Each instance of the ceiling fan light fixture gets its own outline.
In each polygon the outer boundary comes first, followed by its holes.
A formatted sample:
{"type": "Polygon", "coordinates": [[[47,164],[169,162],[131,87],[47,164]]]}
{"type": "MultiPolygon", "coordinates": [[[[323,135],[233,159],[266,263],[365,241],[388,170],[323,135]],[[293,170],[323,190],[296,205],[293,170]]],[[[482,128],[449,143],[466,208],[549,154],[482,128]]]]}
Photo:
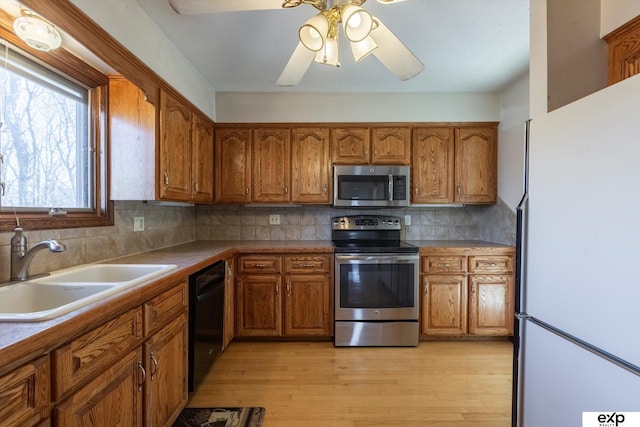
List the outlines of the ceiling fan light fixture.
{"type": "Polygon", "coordinates": [[[311,18],[303,25],[299,28],[299,38],[306,48],[312,51],[317,52],[321,51],[325,45],[327,40],[327,36],[329,29],[329,20],[321,13],[311,18]]]}
{"type": "Polygon", "coordinates": [[[63,42],[60,34],[55,27],[43,18],[32,14],[29,10],[21,9],[22,16],[16,18],[13,24],[14,31],[16,35],[31,47],[41,51],[48,51],[59,48],[63,42]]]}
{"type": "Polygon", "coordinates": [[[373,18],[369,12],[359,7],[352,5],[347,5],[342,10],[341,18],[346,37],[352,42],[359,42],[368,37],[373,27],[373,18]]]}
{"type": "Polygon", "coordinates": [[[356,62],[358,62],[366,57],[374,51],[378,46],[374,40],[369,36],[364,39],[360,41],[356,42],[351,42],[351,47],[354,58],[356,62]]]}

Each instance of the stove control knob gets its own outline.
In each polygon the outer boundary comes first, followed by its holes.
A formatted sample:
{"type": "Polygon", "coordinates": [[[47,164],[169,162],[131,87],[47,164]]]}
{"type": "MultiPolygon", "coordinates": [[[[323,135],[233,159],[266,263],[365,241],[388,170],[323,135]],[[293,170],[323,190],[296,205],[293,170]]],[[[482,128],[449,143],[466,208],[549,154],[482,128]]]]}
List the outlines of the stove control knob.
{"type": "Polygon", "coordinates": [[[400,222],[397,218],[394,222],[394,224],[398,225],[400,222]]]}

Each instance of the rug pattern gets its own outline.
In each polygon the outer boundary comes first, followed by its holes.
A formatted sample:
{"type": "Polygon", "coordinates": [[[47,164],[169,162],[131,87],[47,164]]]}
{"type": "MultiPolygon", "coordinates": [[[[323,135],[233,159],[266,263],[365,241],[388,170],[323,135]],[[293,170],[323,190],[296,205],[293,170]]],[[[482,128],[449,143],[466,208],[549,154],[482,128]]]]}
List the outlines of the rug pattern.
{"type": "Polygon", "coordinates": [[[259,407],[251,407],[237,408],[185,408],[173,425],[173,427],[261,427],[265,413],[265,408],[259,407]]]}

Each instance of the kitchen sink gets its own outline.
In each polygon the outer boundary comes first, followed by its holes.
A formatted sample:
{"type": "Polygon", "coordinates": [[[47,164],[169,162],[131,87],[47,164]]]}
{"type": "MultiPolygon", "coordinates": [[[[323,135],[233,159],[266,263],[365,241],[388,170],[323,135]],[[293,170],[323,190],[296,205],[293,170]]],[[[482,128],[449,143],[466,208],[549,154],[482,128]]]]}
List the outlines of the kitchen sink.
{"type": "Polygon", "coordinates": [[[177,265],[165,264],[156,265],[146,264],[90,264],[58,271],[47,276],[23,282],[13,283],[0,287],[0,321],[11,322],[25,322],[46,320],[57,317],[130,287],[177,268],[177,265]]]}

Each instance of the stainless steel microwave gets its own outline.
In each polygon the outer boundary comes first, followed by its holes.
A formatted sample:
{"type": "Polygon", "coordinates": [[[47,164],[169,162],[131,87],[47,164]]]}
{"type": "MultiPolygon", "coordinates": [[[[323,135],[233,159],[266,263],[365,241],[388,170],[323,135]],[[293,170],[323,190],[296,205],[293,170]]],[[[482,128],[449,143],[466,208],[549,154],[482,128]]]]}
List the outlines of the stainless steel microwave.
{"type": "Polygon", "coordinates": [[[409,206],[410,190],[410,166],[364,165],[345,165],[343,166],[334,166],[334,206],[355,207],[402,207],[409,206]]]}

